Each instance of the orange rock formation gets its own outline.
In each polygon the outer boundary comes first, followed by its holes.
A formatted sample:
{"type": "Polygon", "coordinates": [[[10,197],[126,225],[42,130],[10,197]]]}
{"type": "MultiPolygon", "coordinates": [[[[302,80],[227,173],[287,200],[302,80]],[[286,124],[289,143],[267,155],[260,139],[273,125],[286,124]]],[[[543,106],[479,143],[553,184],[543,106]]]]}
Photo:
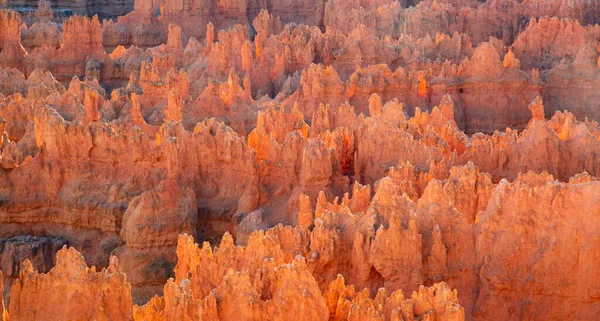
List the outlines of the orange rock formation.
{"type": "Polygon", "coordinates": [[[600,4],[595,1],[440,0],[308,1],[259,2],[235,1],[40,1],[35,12],[28,0],[18,7],[10,0],[0,2],[0,21],[0,273],[0,320],[293,320],[596,320],[600,314],[599,203],[596,184],[600,184],[600,115],[597,107],[600,63],[600,4]],[[68,16],[66,9],[82,15],[68,16]]]}

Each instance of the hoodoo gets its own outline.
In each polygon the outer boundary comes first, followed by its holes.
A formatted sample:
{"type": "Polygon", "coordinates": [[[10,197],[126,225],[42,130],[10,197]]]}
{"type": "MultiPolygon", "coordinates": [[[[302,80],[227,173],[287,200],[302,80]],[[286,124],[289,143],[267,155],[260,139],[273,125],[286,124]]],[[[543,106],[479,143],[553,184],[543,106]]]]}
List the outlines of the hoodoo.
{"type": "Polygon", "coordinates": [[[600,313],[600,201],[597,191],[600,183],[600,4],[596,1],[527,0],[368,0],[346,1],[80,0],[0,0],[0,320],[112,320],[116,321],[201,320],[336,320],[411,321],[598,320],[600,313]]]}

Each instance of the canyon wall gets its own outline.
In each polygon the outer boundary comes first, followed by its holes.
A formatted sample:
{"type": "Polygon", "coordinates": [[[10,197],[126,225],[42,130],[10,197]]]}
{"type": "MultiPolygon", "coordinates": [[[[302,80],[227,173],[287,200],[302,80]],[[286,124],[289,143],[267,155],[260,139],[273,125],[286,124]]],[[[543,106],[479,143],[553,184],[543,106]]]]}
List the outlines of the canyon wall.
{"type": "Polygon", "coordinates": [[[597,215],[600,211],[596,190],[600,175],[600,130],[596,88],[600,73],[600,31],[597,1],[337,1],[237,2],[137,0],[131,13],[120,12],[126,3],[68,3],[83,15],[56,18],[64,4],[41,1],[32,15],[0,9],[0,286],[3,290],[0,315],[4,320],[288,320],[292,318],[327,320],[595,320],[600,314],[597,215]]]}

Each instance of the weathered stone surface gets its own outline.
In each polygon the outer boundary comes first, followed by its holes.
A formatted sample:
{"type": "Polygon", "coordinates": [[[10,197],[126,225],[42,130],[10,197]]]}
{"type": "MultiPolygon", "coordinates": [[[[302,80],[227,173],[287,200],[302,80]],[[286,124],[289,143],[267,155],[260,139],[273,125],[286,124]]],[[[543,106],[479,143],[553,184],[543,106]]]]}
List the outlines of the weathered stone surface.
{"type": "Polygon", "coordinates": [[[475,0],[246,1],[168,0],[45,2],[0,0],[0,31],[0,241],[0,254],[6,298],[12,319],[211,320],[427,320],[598,319],[599,307],[594,187],[600,177],[599,76],[600,5],[597,1],[475,0]],[[103,273],[87,267],[75,250],[57,251],[64,243],[78,250],[90,266],[109,267],[103,273]]]}
{"type": "Polygon", "coordinates": [[[18,320],[41,320],[50,318],[56,320],[89,319],[132,320],[132,306],[129,285],[124,274],[120,273],[117,260],[113,258],[107,269],[97,272],[94,267],[88,269],[82,256],[74,249],[65,247],[57,253],[56,266],[47,274],[37,273],[29,261],[25,261],[20,277],[13,285],[11,292],[9,308],[10,318],[18,320]]]}

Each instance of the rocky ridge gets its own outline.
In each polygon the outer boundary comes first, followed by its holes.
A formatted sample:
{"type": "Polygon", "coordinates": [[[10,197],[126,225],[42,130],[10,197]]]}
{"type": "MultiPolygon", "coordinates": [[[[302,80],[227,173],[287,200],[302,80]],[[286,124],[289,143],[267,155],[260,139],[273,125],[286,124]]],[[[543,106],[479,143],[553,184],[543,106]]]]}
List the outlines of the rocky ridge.
{"type": "Polygon", "coordinates": [[[77,319],[144,320],[287,320],[293,317],[329,320],[426,320],[595,319],[598,313],[596,187],[600,173],[600,134],[595,105],[600,36],[594,1],[423,1],[417,4],[399,1],[254,4],[250,3],[168,3],[138,0],[134,11],[111,22],[77,15],[57,24],[47,3],[41,2],[34,16],[23,17],[12,10],[0,10],[0,254],[5,297],[0,315],[16,320],[77,319]]]}

